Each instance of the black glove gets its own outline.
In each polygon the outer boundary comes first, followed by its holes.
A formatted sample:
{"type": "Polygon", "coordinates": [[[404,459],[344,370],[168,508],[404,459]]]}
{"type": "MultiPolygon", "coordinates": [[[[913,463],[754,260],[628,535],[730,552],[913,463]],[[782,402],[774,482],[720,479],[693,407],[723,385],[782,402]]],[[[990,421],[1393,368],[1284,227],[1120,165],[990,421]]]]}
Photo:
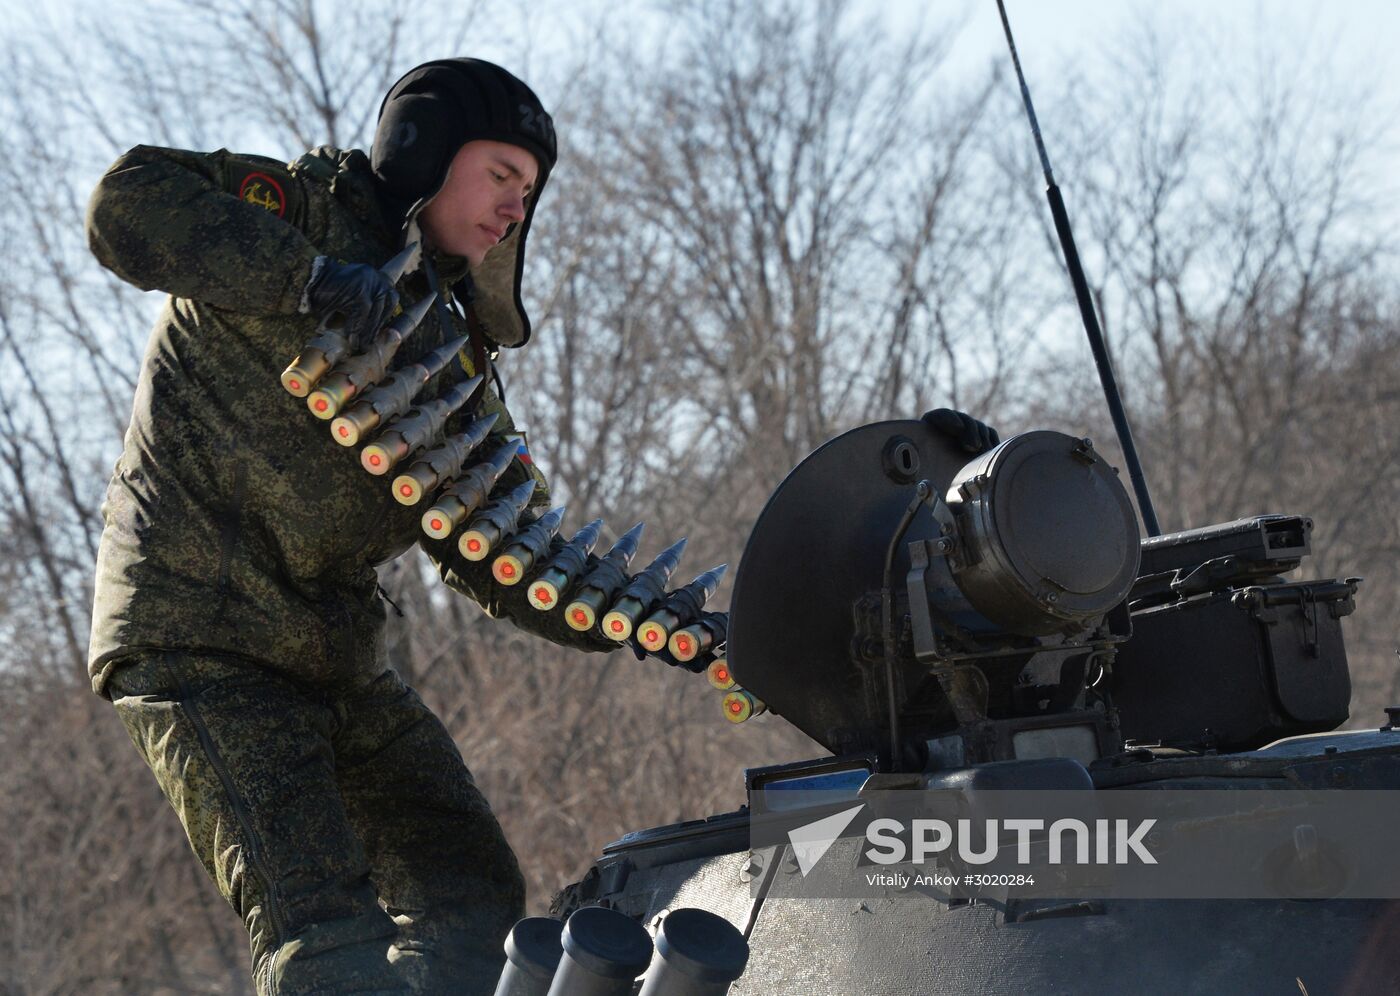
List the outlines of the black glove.
{"type": "Polygon", "coordinates": [[[922,421],[970,454],[977,455],[994,448],[1001,440],[996,430],[964,413],[940,407],[922,415],[922,421]]]}
{"type": "MultiPolygon", "coordinates": [[[[630,647],[637,661],[644,661],[649,657],[673,667],[678,667],[689,670],[689,665],[683,664],[674,658],[670,653],[668,649],[664,647],[656,651],[649,651],[642,647],[634,635],[618,646],[630,647]]],[[[710,659],[714,655],[709,655],[710,659]]]]}
{"type": "Polygon", "coordinates": [[[392,283],[381,271],[367,264],[345,264],[323,256],[315,260],[311,278],[305,290],[306,311],[326,325],[335,314],[341,316],[340,327],[355,353],[367,348],[375,336],[390,320],[398,303],[399,296],[392,283]]]}

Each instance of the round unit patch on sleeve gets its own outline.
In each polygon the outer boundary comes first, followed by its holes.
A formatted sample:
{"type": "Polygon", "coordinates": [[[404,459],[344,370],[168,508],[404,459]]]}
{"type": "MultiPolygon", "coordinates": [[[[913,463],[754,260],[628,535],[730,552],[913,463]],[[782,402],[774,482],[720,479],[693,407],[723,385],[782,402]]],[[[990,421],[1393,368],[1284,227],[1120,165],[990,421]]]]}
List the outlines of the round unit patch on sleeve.
{"type": "Polygon", "coordinates": [[[240,182],[238,195],[241,200],[264,208],[275,213],[280,218],[284,217],[286,210],[286,196],[280,184],[270,176],[261,172],[250,172],[240,182]]]}

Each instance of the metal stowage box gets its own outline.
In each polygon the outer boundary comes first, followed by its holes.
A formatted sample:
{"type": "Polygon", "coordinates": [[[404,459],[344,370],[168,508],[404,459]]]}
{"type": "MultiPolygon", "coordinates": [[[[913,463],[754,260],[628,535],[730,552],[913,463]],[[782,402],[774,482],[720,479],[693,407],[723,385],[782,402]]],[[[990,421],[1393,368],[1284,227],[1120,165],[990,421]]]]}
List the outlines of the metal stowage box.
{"type": "Polygon", "coordinates": [[[1334,729],[1347,719],[1351,689],[1340,619],[1353,611],[1358,579],[1282,582],[1276,574],[1296,567],[1308,553],[1309,520],[1294,516],[1264,516],[1147,541],[1144,545],[1143,574],[1131,597],[1133,637],[1119,648],[1111,688],[1124,739],[1167,746],[1236,750],[1257,748],[1282,737],[1334,729]]]}

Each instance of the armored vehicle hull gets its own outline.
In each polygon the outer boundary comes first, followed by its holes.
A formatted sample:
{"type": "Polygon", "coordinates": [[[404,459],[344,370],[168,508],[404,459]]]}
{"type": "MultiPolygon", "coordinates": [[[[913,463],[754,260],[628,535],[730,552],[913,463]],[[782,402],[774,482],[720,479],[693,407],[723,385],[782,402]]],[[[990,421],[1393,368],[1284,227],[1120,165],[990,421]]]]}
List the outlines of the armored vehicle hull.
{"type": "MultiPolygon", "coordinates": [[[[1400,729],[1324,733],[1344,722],[1350,689],[1339,621],[1351,610],[1358,579],[1285,582],[1309,553],[1310,519],[1266,515],[1139,543],[1125,498],[1088,443],[1047,431],[1014,438],[971,461],[921,421],[895,421],[861,427],[819,448],[783,482],[756,523],[736,579],[728,653],[734,677],[782,721],[794,722],[834,755],[747,773],[750,793],[779,781],[840,788],[854,801],[873,787],[974,789],[995,769],[995,788],[1084,788],[1095,796],[1204,789],[1253,794],[1272,803],[1306,789],[1400,790],[1400,729]],[[1049,599],[1039,617],[1024,591],[1044,590],[1053,575],[1081,606],[1076,617],[1049,599]],[[824,579],[796,609],[788,597],[792,573],[824,579]],[[1078,511],[1037,507],[1046,494],[1078,511]]],[[[1172,899],[957,897],[933,889],[895,888],[854,900],[813,895],[791,847],[751,850],[751,811],[745,809],[631,834],[608,846],[583,879],[555,897],[557,916],[590,906],[610,907],[654,931],[672,910],[695,907],[717,914],[742,932],[750,947],[747,968],[729,992],[784,996],[952,993],[1362,993],[1392,991],[1400,972],[1400,900],[1339,898],[1330,886],[1280,893],[1314,898],[1172,899]]]]}

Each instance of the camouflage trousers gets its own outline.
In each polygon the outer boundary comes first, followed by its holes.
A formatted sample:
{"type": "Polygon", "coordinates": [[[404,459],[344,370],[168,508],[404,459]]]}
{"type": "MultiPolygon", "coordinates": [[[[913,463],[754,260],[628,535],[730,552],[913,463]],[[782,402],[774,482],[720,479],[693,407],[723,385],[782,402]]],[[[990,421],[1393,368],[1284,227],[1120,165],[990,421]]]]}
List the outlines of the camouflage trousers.
{"type": "Polygon", "coordinates": [[[492,993],[504,958],[502,942],[512,923],[523,915],[524,886],[515,857],[444,726],[392,670],[352,693],[328,695],[302,687],[271,670],[230,659],[162,651],[137,657],[114,672],[107,688],[122,721],[182,822],[193,850],[222,894],[243,919],[251,939],[253,980],[259,994],[326,993],[492,993]]]}

